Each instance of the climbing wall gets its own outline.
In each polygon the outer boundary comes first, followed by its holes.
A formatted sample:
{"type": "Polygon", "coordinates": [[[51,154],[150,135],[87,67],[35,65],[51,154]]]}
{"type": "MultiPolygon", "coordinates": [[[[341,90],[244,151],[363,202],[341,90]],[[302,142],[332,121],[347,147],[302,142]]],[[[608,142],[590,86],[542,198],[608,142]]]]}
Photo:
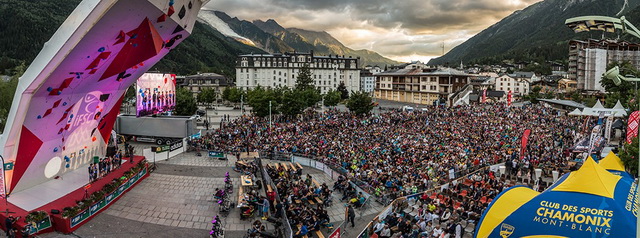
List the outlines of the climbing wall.
{"type": "Polygon", "coordinates": [[[69,39],[57,49],[50,45],[45,47],[21,80],[19,88],[22,92],[14,100],[5,133],[9,132],[5,141],[3,154],[6,163],[11,165],[6,174],[7,191],[15,192],[45,182],[92,161],[93,156],[103,156],[116,117],[126,89],[138,78],[189,35],[199,10],[204,3],[199,0],[119,0],[104,1],[85,0],[77,7],[93,9],[77,9],[61,27],[51,40],[69,39]]]}

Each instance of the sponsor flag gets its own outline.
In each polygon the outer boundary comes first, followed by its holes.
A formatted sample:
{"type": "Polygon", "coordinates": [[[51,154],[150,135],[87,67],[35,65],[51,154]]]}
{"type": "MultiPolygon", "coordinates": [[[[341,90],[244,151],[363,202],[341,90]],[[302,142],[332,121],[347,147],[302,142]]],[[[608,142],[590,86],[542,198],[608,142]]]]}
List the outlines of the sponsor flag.
{"type": "Polygon", "coordinates": [[[512,100],[512,94],[511,90],[508,91],[507,100],[508,106],[511,106],[512,100]]]}
{"type": "Polygon", "coordinates": [[[610,114],[606,121],[605,128],[605,138],[607,139],[607,143],[610,142],[611,132],[612,126],[614,119],[613,114],[610,114]]]}
{"type": "Polygon", "coordinates": [[[526,153],[526,148],[531,131],[530,129],[526,129],[523,133],[521,144],[520,159],[523,159],[524,157],[525,151],[526,153]]]}
{"type": "Polygon", "coordinates": [[[627,144],[631,144],[633,138],[634,138],[639,135],[638,134],[638,127],[640,112],[638,111],[634,111],[630,116],[628,122],[626,140],[627,144]]]}
{"type": "Polygon", "coordinates": [[[487,90],[485,90],[487,89],[483,90],[482,99],[482,103],[486,103],[487,95],[487,90]]]}

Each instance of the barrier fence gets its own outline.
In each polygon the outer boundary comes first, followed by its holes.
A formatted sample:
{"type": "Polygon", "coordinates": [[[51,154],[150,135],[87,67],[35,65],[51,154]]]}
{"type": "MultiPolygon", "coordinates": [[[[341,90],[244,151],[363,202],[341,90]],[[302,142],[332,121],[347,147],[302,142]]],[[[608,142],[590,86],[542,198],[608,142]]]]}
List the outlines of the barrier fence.
{"type": "MultiPolygon", "coordinates": [[[[498,171],[499,166],[504,164],[503,163],[487,166],[485,166],[477,169],[469,173],[459,177],[447,183],[428,190],[396,198],[376,217],[381,220],[386,218],[393,210],[393,206],[396,202],[407,199],[414,199],[419,196],[425,193],[429,194],[436,191],[445,189],[451,184],[458,183],[467,178],[479,172],[494,171],[494,172],[498,171]]],[[[374,224],[371,220],[363,230],[356,238],[367,238],[371,236],[373,232],[372,233],[374,224]]]]}
{"type": "MultiPolygon", "coordinates": [[[[279,204],[284,204],[281,200],[280,195],[277,190],[275,184],[272,180],[262,163],[260,158],[256,158],[256,163],[260,169],[262,179],[263,183],[263,188],[266,195],[268,191],[267,187],[268,185],[272,187],[275,194],[275,201],[279,204]]],[[[282,220],[282,224],[281,229],[282,233],[282,237],[287,238],[293,238],[293,232],[288,218],[286,213],[283,209],[278,210],[274,203],[273,205],[275,207],[276,212],[282,220]]]]}

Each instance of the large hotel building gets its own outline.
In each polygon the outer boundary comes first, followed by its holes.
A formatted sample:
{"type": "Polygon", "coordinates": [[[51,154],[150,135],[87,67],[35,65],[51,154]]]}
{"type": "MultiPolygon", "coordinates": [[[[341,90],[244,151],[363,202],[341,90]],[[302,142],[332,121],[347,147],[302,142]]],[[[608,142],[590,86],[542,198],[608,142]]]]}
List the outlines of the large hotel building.
{"type": "Polygon", "coordinates": [[[309,69],[314,80],[315,85],[323,94],[332,89],[336,90],[341,81],[343,82],[349,92],[360,90],[360,69],[358,68],[359,58],[354,58],[334,55],[324,56],[317,56],[312,52],[308,53],[292,52],[293,53],[275,54],[247,54],[238,56],[236,67],[236,87],[246,90],[255,88],[259,85],[263,87],[295,87],[297,75],[302,67],[306,65],[309,69]]]}

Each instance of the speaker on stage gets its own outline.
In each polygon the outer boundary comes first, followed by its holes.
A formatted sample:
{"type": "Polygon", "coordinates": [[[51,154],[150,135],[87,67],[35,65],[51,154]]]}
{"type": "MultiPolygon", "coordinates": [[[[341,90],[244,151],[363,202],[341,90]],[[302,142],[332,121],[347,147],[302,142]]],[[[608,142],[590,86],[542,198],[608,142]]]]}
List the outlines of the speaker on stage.
{"type": "Polygon", "coordinates": [[[51,214],[60,214],[60,211],[56,209],[52,209],[51,212],[51,214]]]}

